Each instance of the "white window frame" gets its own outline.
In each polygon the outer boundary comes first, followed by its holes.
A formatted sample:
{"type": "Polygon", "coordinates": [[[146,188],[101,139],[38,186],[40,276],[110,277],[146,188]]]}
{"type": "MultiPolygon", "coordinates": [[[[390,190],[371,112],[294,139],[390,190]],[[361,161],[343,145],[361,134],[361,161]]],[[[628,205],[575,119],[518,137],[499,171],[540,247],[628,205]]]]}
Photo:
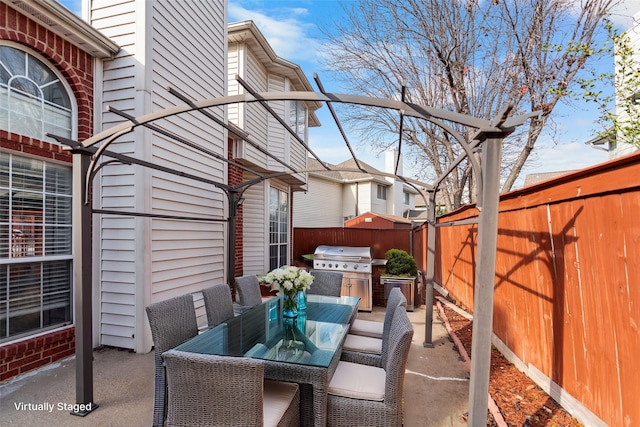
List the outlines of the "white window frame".
{"type": "Polygon", "coordinates": [[[283,266],[288,264],[290,243],[290,208],[291,198],[288,190],[275,186],[269,186],[268,209],[269,226],[268,231],[269,250],[268,255],[269,270],[283,266]],[[279,199],[281,195],[286,195],[286,204],[283,210],[280,207],[278,201],[274,201],[274,196],[279,199]],[[278,204],[274,213],[274,203],[278,204]],[[275,254],[271,252],[275,250],[275,254]]]}
{"type": "Polygon", "coordinates": [[[387,200],[387,187],[381,184],[377,184],[377,198],[380,200],[387,200]]]}
{"type": "Polygon", "coordinates": [[[7,167],[0,179],[0,192],[5,193],[6,215],[0,209],[0,323],[0,343],[72,323],[73,319],[72,288],[73,259],[72,242],[72,181],[71,166],[9,152],[0,152],[3,168],[6,160],[7,167]],[[40,174],[18,174],[17,162],[39,162],[39,167],[30,170],[40,174]],[[50,174],[51,169],[67,169],[68,175],[50,174]],[[12,320],[18,324],[22,321],[30,325],[14,327],[12,320]],[[23,201],[21,210],[16,206],[20,197],[23,201]],[[30,185],[20,185],[19,178],[24,182],[30,180],[30,185]],[[48,182],[48,178],[56,178],[55,184],[48,182]],[[29,204],[30,197],[37,202],[29,204]],[[51,313],[55,315],[53,319],[47,317],[51,313]],[[48,311],[62,308],[62,311],[48,311]],[[58,182],[60,177],[66,182],[58,182]]]}
{"type": "MultiPolygon", "coordinates": [[[[42,63],[52,75],[57,78],[56,82],[61,83],[69,100],[70,108],[57,107],[51,108],[52,103],[42,98],[37,98],[30,94],[24,93],[0,83],[0,128],[13,133],[17,133],[54,144],[59,144],[56,140],[46,136],[47,132],[73,139],[77,139],[77,103],[72,90],[64,77],[48,60],[38,53],[22,45],[4,40],[0,40],[0,47],[11,47],[33,57],[42,63]],[[11,99],[22,98],[26,103],[28,99],[34,105],[39,103],[41,115],[39,132],[23,132],[11,124],[11,114],[19,114],[11,109],[11,99]],[[69,117],[69,123],[64,127],[65,131],[47,122],[47,118],[58,114],[63,110],[69,117]]],[[[41,93],[42,88],[54,83],[54,81],[40,87],[27,76],[15,75],[10,80],[27,79],[37,86],[41,93]]]]}

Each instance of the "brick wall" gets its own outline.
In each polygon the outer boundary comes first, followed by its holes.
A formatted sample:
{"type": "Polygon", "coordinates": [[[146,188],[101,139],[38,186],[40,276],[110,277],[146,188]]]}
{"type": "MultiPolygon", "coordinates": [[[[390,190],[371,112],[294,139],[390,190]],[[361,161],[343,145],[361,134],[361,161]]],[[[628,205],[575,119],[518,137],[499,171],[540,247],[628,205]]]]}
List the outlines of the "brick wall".
{"type": "MultiPolygon", "coordinates": [[[[237,209],[236,218],[235,243],[235,260],[234,277],[243,276],[243,207],[241,204],[237,209]]],[[[242,183],[243,179],[243,171],[237,167],[232,165],[228,165],[228,185],[232,186],[236,186],[242,183]]],[[[233,160],[233,141],[230,137],[228,140],[228,159],[233,160]]]]}
{"type": "Polygon", "coordinates": [[[75,327],[71,326],[66,328],[16,342],[4,345],[0,347],[0,382],[4,381],[16,376],[74,354],[75,350],[75,327]]]}
{"type": "MultiPolygon", "coordinates": [[[[78,107],[77,125],[79,142],[89,138],[93,133],[93,98],[94,60],[93,56],[66,41],[46,28],[26,17],[4,3],[0,3],[0,39],[8,40],[26,47],[25,51],[34,52],[45,58],[50,65],[56,68],[65,79],[72,91],[78,107]]],[[[75,353],[74,326],[8,344],[0,345],[0,382],[71,355],[75,353]]],[[[0,130],[0,148],[43,158],[71,163],[73,157],[60,146],[32,138],[0,130]]]]}

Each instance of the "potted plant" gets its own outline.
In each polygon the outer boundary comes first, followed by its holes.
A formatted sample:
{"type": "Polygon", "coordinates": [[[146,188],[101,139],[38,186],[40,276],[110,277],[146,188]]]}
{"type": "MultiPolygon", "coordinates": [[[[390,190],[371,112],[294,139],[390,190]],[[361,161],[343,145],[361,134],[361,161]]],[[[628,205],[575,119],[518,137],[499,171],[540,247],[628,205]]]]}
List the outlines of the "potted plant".
{"type": "Polygon", "coordinates": [[[390,249],[385,254],[386,263],[385,266],[386,272],[380,276],[380,284],[384,286],[385,292],[385,298],[388,298],[389,291],[394,287],[400,287],[407,300],[407,310],[413,311],[414,305],[415,282],[418,274],[416,261],[410,254],[403,250],[399,249],[390,249]]]}

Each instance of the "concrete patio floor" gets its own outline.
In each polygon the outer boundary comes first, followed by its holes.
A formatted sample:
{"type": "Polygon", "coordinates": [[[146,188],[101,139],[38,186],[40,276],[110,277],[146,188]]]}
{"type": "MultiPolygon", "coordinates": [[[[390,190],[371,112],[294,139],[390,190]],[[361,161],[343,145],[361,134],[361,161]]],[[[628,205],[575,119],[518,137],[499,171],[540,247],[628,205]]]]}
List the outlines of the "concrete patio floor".
{"type": "MultiPolygon", "coordinates": [[[[128,351],[111,348],[101,348],[94,351],[94,398],[99,407],[84,418],[71,415],[65,405],[73,405],[75,401],[75,359],[70,358],[15,380],[0,385],[0,423],[3,427],[16,426],[150,426],[152,417],[154,384],[153,354],[135,354],[128,351]],[[19,409],[20,404],[45,405],[52,410],[19,409]]],[[[467,413],[469,384],[468,376],[441,320],[436,315],[433,325],[433,338],[434,348],[423,348],[426,307],[422,306],[409,314],[415,330],[405,378],[405,427],[466,426],[463,415],[467,413]]],[[[384,317],[384,308],[375,306],[372,313],[359,312],[357,317],[381,321],[384,317]]]]}

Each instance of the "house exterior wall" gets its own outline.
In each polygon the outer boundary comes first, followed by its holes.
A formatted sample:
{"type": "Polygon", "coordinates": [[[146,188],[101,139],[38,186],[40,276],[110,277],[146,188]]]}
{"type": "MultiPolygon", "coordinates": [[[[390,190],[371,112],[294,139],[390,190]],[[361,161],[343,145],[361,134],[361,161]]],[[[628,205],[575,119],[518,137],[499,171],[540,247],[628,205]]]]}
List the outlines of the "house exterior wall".
{"type": "MultiPolygon", "coordinates": [[[[135,117],[181,103],[166,91],[171,86],[193,100],[225,95],[226,71],[226,18],[225,3],[211,2],[134,1],[114,3],[100,0],[91,2],[90,23],[119,44],[121,49],[117,57],[104,63],[103,78],[97,89],[103,93],[100,111],[111,105],[135,117]]],[[[99,343],[145,352],[151,349],[152,342],[144,309],[149,303],[200,290],[212,283],[224,282],[225,230],[223,224],[138,217],[112,217],[104,215],[96,224],[93,235],[101,237],[95,244],[94,258],[101,261],[95,278],[101,290],[99,343]]],[[[177,179],[171,175],[145,168],[123,165],[102,168],[94,203],[100,208],[173,215],[182,215],[226,218],[226,197],[221,191],[199,183],[177,179]]],[[[109,149],[225,183],[227,170],[223,162],[207,159],[195,150],[148,129],[138,129],[113,143],[109,149]]],[[[226,131],[201,115],[189,114],[165,119],[155,124],[216,153],[227,153],[226,131]]],[[[105,111],[100,117],[99,131],[121,122],[123,118],[105,111]]],[[[224,108],[208,110],[222,120],[226,120],[224,108]]]]}
{"type": "MultiPolygon", "coordinates": [[[[640,64],[640,24],[638,20],[640,17],[640,12],[634,15],[633,20],[634,24],[626,33],[629,39],[629,45],[633,52],[633,57],[632,59],[634,64],[640,64]]],[[[621,157],[632,153],[638,150],[638,147],[627,142],[622,142],[623,136],[619,133],[616,138],[616,142],[612,144],[609,150],[609,158],[611,159],[621,157]]],[[[617,99],[617,114],[619,114],[622,122],[628,121],[629,116],[620,106],[621,99],[617,99]]],[[[626,94],[621,96],[628,95],[631,89],[626,89],[626,94]]],[[[618,90],[616,94],[618,98],[622,95],[618,90]]],[[[634,96],[638,95],[637,88],[635,88],[634,96]]],[[[616,72],[621,72],[617,68],[616,72]]]]}
{"type": "Polygon", "coordinates": [[[393,191],[393,187],[387,187],[386,199],[378,199],[377,194],[378,185],[384,185],[373,182],[367,184],[370,191],[370,199],[371,203],[369,211],[379,213],[386,213],[390,210],[393,198],[394,198],[393,191]]]}
{"type": "Polygon", "coordinates": [[[269,223],[265,207],[268,201],[268,182],[264,181],[250,187],[244,192],[243,213],[244,217],[242,234],[243,244],[243,274],[263,274],[268,267],[268,263],[266,251],[268,244],[267,235],[269,223]]]}
{"type": "MultiPolygon", "coordinates": [[[[76,138],[82,140],[91,136],[93,129],[93,99],[94,59],[92,55],[73,45],[47,28],[40,25],[21,13],[4,3],[0,2],[0,41],[12,43],[40,56],[63,76],[75,99],[77,109],[76,138]]],[[[0,345],[0,382],[73,354],[75,350],[74,326],[70,325],[43,332],[38,330],[32,335],[9,341],[0,345]]],[[[20,135],[0,129],[0,150],[70,166],[72,161],[70,154],[59,145],[20,135]]]]}
{"type": "Polygon", "coordinates": [[[296,192],[293,196],[293,227],[343,227],[343,222],[342,218],[343,210],[343,184],[311,176],[308,181],[308,192],[296,192]]]}

